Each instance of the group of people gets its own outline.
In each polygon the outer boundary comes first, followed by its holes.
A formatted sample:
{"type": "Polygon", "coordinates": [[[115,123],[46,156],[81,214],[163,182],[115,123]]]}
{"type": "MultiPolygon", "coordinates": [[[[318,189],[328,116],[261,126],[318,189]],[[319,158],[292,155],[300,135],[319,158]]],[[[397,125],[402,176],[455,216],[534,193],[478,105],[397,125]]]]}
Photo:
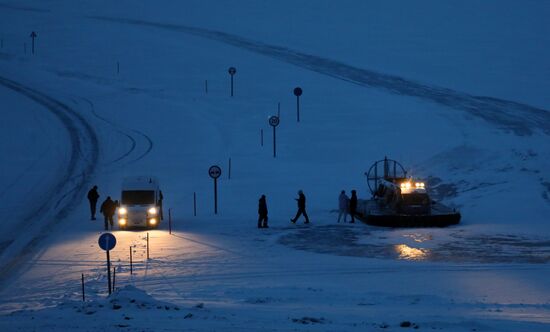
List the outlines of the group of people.
{"type": "MultiPolygon", "coordinates": [[[[109,195],[103,202],[100,207],[100,213],[102,213],[104,217],[104,229],[108,230],[110,225],[112,231],[114,225],[114,217],[116,210],[119,204],[117,200],[113,201],[109,195]]],[[[99,187],[95,186],[91,189],[90,189],[87,195],[90,204],[91,220],[96,220],[95,216],[97,203],[100,196],[98,192],[98,188],[99,187]]]]}
{"type": "MultiPolygon", "coordinates": [[[[356,190],[351,190],[351,199],[346,195],[345,190],[342,190],[339,196],[339,214],[337,222],[340,222],[342,215],[344,216],[344,222],[346,222],[348,213],[351,217],[351,223],[355,223],[355,216],[357,209],[357,199],[356,190]]],[[[295,217],[289,220],[295,224],[302,214],[305,220],[304,224],[309,224],[310,222],[306,209],[306,197],[301,189],[298,192],[298,198],[294,199],[297,201],[298,209],[295,217]]],[[[259,200],[258,212],[259,216],[258,221],[258,228],[268,228],[268,211],[267,207],[266,196],[262,195],[259,200]]]]}
{"type": "MultiPolygon", "coordinates": [[[[290,219],[291,223],[295,223],[301,215],[303,215],[305,219],[305,224],[308,224],[310,222],[306,210],[306,198],[302,190],[298,190],[298,198],[295,199],[298,205],[298,210],[295,217],[290,219]]],[[[258,228],[268,228],[268,211],[267,207],[266,196],[262,195],[259,200],[258,213],[259,216],[258,221],[258,228]]]]}
{"type": "Polygon", "coordinates": [[[350,224],[355,222],[355,216],[357,209],[357,199],[356,190],[351,190],[351,198],[347,197],[345,190],[342,190],[339,196],[338,202],[339,204],[339,213],[337,221],[339,223],[343,215],[344,217],[343,223],[345,223],[347,219],[348,213],[351,218],[350,224]]]}

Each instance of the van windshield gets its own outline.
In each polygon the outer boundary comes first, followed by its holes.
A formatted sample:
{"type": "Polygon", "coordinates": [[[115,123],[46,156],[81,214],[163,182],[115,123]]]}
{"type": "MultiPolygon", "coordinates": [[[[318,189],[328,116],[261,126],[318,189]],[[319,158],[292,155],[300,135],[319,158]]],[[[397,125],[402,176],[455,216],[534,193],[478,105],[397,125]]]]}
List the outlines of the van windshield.
{"type": "Polygon", "coordinates": [[[138,205],[155,204],[155,192],[151,190],[136,190],[132,191],[122,191],[121,203],[124,205],[138,205]]]}

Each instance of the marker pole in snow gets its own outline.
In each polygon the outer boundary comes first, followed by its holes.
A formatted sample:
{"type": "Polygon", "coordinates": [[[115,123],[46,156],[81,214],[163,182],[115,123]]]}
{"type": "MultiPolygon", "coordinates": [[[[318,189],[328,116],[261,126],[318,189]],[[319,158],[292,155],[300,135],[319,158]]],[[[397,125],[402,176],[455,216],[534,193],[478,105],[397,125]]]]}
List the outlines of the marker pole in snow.
{"type": "Polygon", "coordinates": [[[85,301],[85,294],[84,279],[84,274],[82,273],[81,277],[82,293],[82,299],[84,303],[85,301]]]}
{"type": "Polygon", "coordinates": [[[131,246],[129,247],[130,251],[130,273],[132,276],[133,272],[133,263],[132,252],[132,248],[131,246]]]}
{"type": "Polygon", "coordinates": [[[194,192],[193,195],[193,208],[195,218],[197,216],[196,205],[196,192],[194,192]]]}
{"type": "Polygon", "coordinates": [[[293,91],[294,94],[297,98],[297,122],[300,122],[300,96],[301,96],[303,92],[301,88],[300,87],[296,87],[293,91]]]}
{"type": "Polygon", "coordinates": [[[171,208],[168,210],[169,214],[169,234],[172,234],[172,223],[171,212],[171,208]]]}
{"type": "Polygon", "coordinates": [[[117,76],[119,74],[120,70],[120,64],[117,60],[117,76]]]}
{"type": "Polygon", "coordinates": [[[276,158],[276,128],[279,124],[279,118],[276,116],[271,116],[269,119],[269,126],[270,124],[273,128],[273,157],[276,158]]]}
{"type": "Polygon", "coordinates": [[[228,178],[230,181],[231,177],[231,173],[232,165],[231,158],[229,158],[228,167],[228,178]]]}
{"type": "Polygon", "coordinates": [[[217,207],[218,203],[217,192],[217,179],[221,176],[222,172],[220,167],[216,165],[214,165],[210,167],[208,172],[210,177],[213,178],[214,182],[214,213],[217,214],[217,207]]]}
{"type": "Polygon", "coordinates": [[[32,40],[32,53],[34,56],[35,50],[35,39],[37,36],[36,32],[34,31],[32,31],[30,35],[30,36],[32,40]]]}
{"type": "Polygon", "coordinates": [[[147,231],[147,260],[151,259],[150,258],[149,253],[149,234],[147,231]]]}
{"type": "Polygon", "coordinates": [[[236,72],[236,68],[234,67],[230,67],[228,70],[229,73],[231,78],[231,97],[235,96],[234,95],[234,76],[236,72]]]}
{"type": "Polygon", "coordinates": [[[113,268],[113,275],[112,290],[114,293],[115,289],[116,273],[116,269],[114,266],[113,268]]]}
{"type": "Polygon", "coordinates": [[[264,145],[264,138],[263,129],[261,129],[260,132],[260,141],[262,148],[264,145]]]}

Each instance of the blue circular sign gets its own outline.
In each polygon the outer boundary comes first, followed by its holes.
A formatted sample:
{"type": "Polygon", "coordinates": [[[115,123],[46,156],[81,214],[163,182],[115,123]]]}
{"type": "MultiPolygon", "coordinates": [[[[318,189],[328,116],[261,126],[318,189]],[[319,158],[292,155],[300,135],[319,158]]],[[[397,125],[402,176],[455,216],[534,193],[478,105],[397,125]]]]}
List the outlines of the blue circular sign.
{"type": "Polygon", "coordinates": [[[110,233],[103,233],[99,238],[98,243],[101,249],[106,250],[104,251],[112,250],[116,245],[116,239],[114,235],[110,233]]]}

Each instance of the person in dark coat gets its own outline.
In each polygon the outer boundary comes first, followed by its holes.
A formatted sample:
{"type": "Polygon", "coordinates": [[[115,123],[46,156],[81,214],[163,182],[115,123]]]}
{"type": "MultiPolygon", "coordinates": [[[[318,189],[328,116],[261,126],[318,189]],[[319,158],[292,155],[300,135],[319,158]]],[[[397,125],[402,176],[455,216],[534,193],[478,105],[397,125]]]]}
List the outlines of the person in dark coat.
{"type": "Polygon", "coordinates": [[[306,210],[306,198],[302,190],[299,190],[298,193],[299,197],[296,199],[298,206],[298,210],[295,217],[290,222],[295,223],[302,214],[304,214],[303,215],[305,219],[305,224],[309,224],[309,219],[306,210]]]}
{"type": "Polygon", "coordinates": [[[355,221],[355,217],[354,219],[357,209],[357,201],[356,190],[352,190],[351,193],[351,197],[349,203],[349,213],[351,217],[351,222],[349,223],[354,223],[355,221]]]}
{"type": "Polygon", "coordinates": [[[258,228],[268,228],[268,212],[266,200],[266,196],[264,195],[263,194],[259,200],[258,212],[259,216],[258,221],[258,228]]]}
{"type": "Polygon", "coordinates": [[[91,220],[96,220],[95,215],[96,211],[96,207],[98,199],[100,196],[97,191],[98,187],[96,186],[95,186],[88,192],[87,197],[89,201],[90,207],[91,216],[91,220]]]}
{"type": "Polygon", "coordinates": [[[158,202],[159,208],[160,212],[159,210],[160,219],[163,220],[163,195],[162,191],[159,190],[159,197],[158,202]]]}
{"type": "Polygon", "coordinates": [[[100,208],[100,214],[101,212],[104,216],[104,222],[105,230],[108,230],[109,222],[112,230],[114,225],[113,217],[115,213],[116,209],[116,205],[114,201],[112,200],[110,196],[107,197],[107,198],[102,204],[100,208]]]}

